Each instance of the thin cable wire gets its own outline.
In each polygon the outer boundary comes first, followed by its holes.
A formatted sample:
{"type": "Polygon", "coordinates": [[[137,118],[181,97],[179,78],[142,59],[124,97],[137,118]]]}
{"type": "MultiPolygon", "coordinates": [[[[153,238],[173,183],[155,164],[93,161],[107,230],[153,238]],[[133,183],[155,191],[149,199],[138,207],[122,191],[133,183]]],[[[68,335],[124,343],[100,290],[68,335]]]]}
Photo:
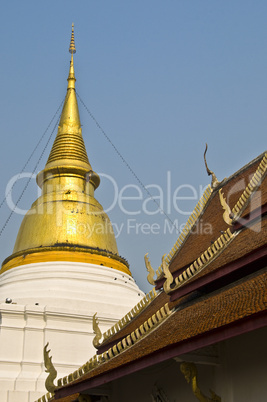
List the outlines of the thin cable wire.
{"type": "MultiPolygon", "coordinates": [[[[39,140],[37,144],[30,155],[28,159],[22,168],[18,176],[18,180],[20,177],[24,170],[25,169],[35,153],[38,147],[42,141],[50,127],[52,123],[59,111],[62,107],[64,100],[64,98],[60,105],[57,109],[50,122],[46,129],[39,140]]],[[[7,198],[13,189],[13,188],[15,184],[14,182],[13,184],[8,192],[8,193],[5,194],[5,196],[0,205],[0,210],[7,198]]]]}
{"type": "Polygon", "coordinates": [[[54,132],[56,129],[58,125],[60,117],[58,117],[58,118],[55,125],[42,152],[35,166],[33,171],[21,193],[18,199],[15,204],[13,211],[12,209],[2,228],[0,232],[0,238],[10,220],[18,204],[22,198],[32,178],[35,173],[40,162],[46,150],[54,132]]]}
{"type": "Polygon", "coordinates": [[[178,232],[179,234],[180,232],[176,225],[162,208],[152,195],[147,188],[139,178],[125,159],[117,148],[113,143],[104,130],[93,115],[91,111],[89,109],[76,91],[76,93],[80,101],[94,122],[98,128],[102,133],[106,139],[110,144],[123,162],[140,185],[153,201],[157,206],[159,209],[171,223],[178,232]]]}

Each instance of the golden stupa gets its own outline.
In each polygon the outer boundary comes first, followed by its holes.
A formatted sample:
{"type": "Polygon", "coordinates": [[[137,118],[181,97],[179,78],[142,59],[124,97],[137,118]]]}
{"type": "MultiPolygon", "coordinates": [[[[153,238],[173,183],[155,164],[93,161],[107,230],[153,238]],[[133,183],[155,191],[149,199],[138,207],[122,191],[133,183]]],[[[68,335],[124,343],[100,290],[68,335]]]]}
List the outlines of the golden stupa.
{"type": "Polygon", "coordinates": [[[27,264],[54,261],[66,261],[90,263],[113,268],[131,275],[126,261],[118,255],[117,245],[112,226],[108,217],[99,203],[94,197],[94,192],[100,182],[99,176],[93,171],[89,162],[83,139],[75,88],[75,77],[73,59],[73,55],[76,51],[74,40],[74,30],[72,25],[70,49],[71,57],[66,98],[64,103],[56,137],[45,168],[37,176],[37,183],[42,190],[42,196],[35,201],[23,220],[18,234],[12,255],[3,262],[1,273],[14,267],[27,264]]]}

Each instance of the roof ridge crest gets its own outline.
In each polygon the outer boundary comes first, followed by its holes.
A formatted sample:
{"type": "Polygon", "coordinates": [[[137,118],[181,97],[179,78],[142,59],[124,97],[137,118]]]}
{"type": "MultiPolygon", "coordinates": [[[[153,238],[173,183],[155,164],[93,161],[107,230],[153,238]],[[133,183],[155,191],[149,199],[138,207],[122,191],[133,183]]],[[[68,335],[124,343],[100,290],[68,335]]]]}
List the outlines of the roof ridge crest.
{"type": "MultiPolygon", "coordinates": [[[[187,222],[174,245],[169,253],[165,258],[166,263],[169,264],[174,257],[182,246],[189,235],[191,230],[198,220],[211,196],[214,190],[212,189],[210,183],[205,190],[188,219],[187,222]]],[[[163,271],[163,264],[161,264],[156,272],[158,280],[163,271]]]]}
{"type": "Polygon", "coordinates": [[[157,297],[158,293],[156,291],[154,287],[150,292],[145,295],[143,299],[136,304],[130,311],[115,324],[105,332],[103,334],[103,339],[99,346],[104,342],[109,339],[123,328],[134,318],[142,311],[157,297]]]}
{"type": "MultiPolygon", "coordinates": [[[[111,348],[100,355],[95,355],[88,360],[83,366],[76,370],[72,373],[58,380],[57,388],[71,383],[91,371],[98,366],[117,356],[117,355],[121,353],[135,344],[145,336],[147,335],[160,324],[168,318],[171,313],[172,313],[173,309],[170,309],[168,303],[167,303],[162,307],[154,314],[144,322],[134,331],[129,335],[128,335],[118,342],[111,348]]],[[[36,402],[48,402],[50,399],[42,399],[47,396],[44,396],[36,402]]]]}
{"type": "MultiPolygon", "coordinates": [[[[169,294],[183,285],[189,280],[209,265],[225,248],[237,235],[239,233],[232,233],[229,227],[222,235],[218,237],[216,241],[207,249],[191,264],[177,277],[172,279],[174,280],[171,283],[167,281],[164,282],[163,287],[165,293],[169,294]],[[173,284],[174,282],[174,286],[170,286],[173,284]]],[[[172,277],[172,275],[169,270],[168,266],[165,267],[165,268],[172,277]]]]}
{"type": "Polygon", "coordinates": [[[255,192],[260,185],[267,171],[267,152],[266,152],[263,157],[256,170],[248,185],[246,187],[239,199],[235,205],[232,210],[233,217],[233,221],[239,220],[238,219],[246,207],[251,197],[255,192]]]}

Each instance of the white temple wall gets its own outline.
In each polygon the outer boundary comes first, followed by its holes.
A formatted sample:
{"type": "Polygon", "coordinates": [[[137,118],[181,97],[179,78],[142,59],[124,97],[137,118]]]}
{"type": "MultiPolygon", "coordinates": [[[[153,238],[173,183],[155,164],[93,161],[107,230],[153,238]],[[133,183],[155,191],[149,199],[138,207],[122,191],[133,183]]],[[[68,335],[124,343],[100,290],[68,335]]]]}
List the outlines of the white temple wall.
{"type": "Polygon", "coordinates": [[[138,288],[133,279],[126,274],[113,269],[91,264],[58,262],[33,264],[14,268],[1,275],[0,288],[0,402],[33,402],[46,393],[44,383],[48,375],[45,371],[43,353],[44,346],[48,341],[51,351],[52,361],[58,373],[57,379],[67,375],[79,368],[97,352],[92,344],[94,336],[92,324],[92,317],[96,312],[102,333],[110,328],[144,297],[143,292],[138,288]],[[12,299],[12,303],[5,303],[6,298],[12,299]]]}
{"type": "Polygon", "coordinates": [[[267,398],[267,388],[266,384],[267,372],[267,350],[266,346],[267,332],[267,328],[265,327],[231,339],[222,343],[222,371],[221,376],[217,379],[221,382],[220,386],[223,397],[222,401],[231,402],[266,402],[267,398]]]}

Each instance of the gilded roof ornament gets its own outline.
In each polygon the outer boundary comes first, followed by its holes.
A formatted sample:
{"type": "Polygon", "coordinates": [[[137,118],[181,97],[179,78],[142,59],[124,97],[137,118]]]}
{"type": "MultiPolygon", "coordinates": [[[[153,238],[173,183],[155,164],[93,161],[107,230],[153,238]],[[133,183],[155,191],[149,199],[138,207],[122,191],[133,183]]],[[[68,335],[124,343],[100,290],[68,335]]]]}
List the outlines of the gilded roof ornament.
{"type": "Polygon", "coordinates": [[[249,183],[241,195],[239,199],[234,207],[232,211],[234,216],[233,217],[233,221],[236,221],[246,207],[251,197],[261,183],[267,172],[267,152],[266,152],[263,157],[256,171],[251,179],[249,183]]]}
{"type": "Polygon", "coordinates": [[[199,387],[198,382],[198,376],[197,369],[195,364],[190,362],[182,362],[180,366],[181,371],[185,377],[186,381],[191,384],[192,389],[193,393],[197,399],[201,402],[221,402],[221,397],[217,395],[214,391],[210,390],[211,396],[211,398],[207,397],[204,395],[199,387]]]}
{"type": "Polygon", "coordinates": [[[100,340],[102,337],[102,333],[99,327],[99,324],[97,316],[96,318],[97,313],[95,313],[93,317],[93,329],[95,336],[93,340],[93,345],[96,349],[100,344],[100,340]]]}
{"type": "Polygon", "coordinates": [[[196,275],[201,271],[214,259],[223,251],[234,238],[236,235],[231,232],[229,227],[225,232],[224,231],[218,239],[206,250],[189,266],[178,276],[174,280],[174,284],[171,281],[173,277],[169,270],[167,263],[164,268],[164,275],[169,278],[164,282],[163,287],[164,291],[168,294],[172,291],[174,291],[185,284],[191,278],[196,275]]]}
{"type": "Polygon", "coordinates": [[[217,178],[213,171],[211,171],[208,167],[206,159],[206,153],[208,149],[208,146],[206,142],[206,146],[204,154],[204,158],[207,174],[212,176],[212,180],[211,185],[212,189],[216,188],[220,183],[217,178]]]}
{"type": "MultiPolygon", "coordinates": [[[[197,222],[208,202],[213,191],[210,185],[208,185],[193,211],[189,217],[185,225],[176,242],[169,253],[165,258],[166,263],[169,264],[182,246],[190,234],[192,229],[197,222]]],[[[157,277],[159,279],[163,273],[162,263],[156,271],[157,277]]]]}
{"type": "Polygon", "coordinates": [[[226,224],[227,223],[228,225],[232,225],[232,220],[231,215],[232,217],[232,213],[231,209],[227,203],[221,188],[219,191],[219,196],[221,205],[223,208],[224,209],[223,218],[226,224]]]}
{"type": "Polygon", "coordinates": [[[164,276],[166,280],[164,283],[163,287],[165,292],[167,293],[170,292],[171,288],[171,284],[173,283],[173,277],[169,269],[169,265],[167,263],[165,259],[165,253],[162,257],[162,265],[164,276]]]}
{"type": "Polygon", "coordinates": [[[81,367],[77,370],[67,376],[63,377],[58,380],[58,387],[69,384],[86,374],[100,365],[115,357],[138,342],[152,331],[172,314],[173,310],[174,309],[170,309],[168,303],[164,303],[166,304],[158,310],[149,318],[134,331],[124,338],[115,344],[102,354],[98,355],[97,354],[92,357],[81,367]]]}
{"type": "Polygon", "coordinates": [[[155,273],[154,269],[153,269],[149,260],[148,253],[146,253],[144,257],[146,268],[148,272],[148,274],[147,279],[149,283],[153,286],[155,285],[155,282],[153,278],[155,273]]]}
{"type": "Polygon", "coordinates": [[[46,350],[49,344],[48,341],[44,348],[44,364],[46,369],[45,372],[49,374],[45,382],[45,386],[48,392],[54,393],[56,386],[54,383],[54,379],[55,380],[57,376],[57,372],[52,362],[52,355],[50,358],[49,354],[50,350],[46,350]]]}

